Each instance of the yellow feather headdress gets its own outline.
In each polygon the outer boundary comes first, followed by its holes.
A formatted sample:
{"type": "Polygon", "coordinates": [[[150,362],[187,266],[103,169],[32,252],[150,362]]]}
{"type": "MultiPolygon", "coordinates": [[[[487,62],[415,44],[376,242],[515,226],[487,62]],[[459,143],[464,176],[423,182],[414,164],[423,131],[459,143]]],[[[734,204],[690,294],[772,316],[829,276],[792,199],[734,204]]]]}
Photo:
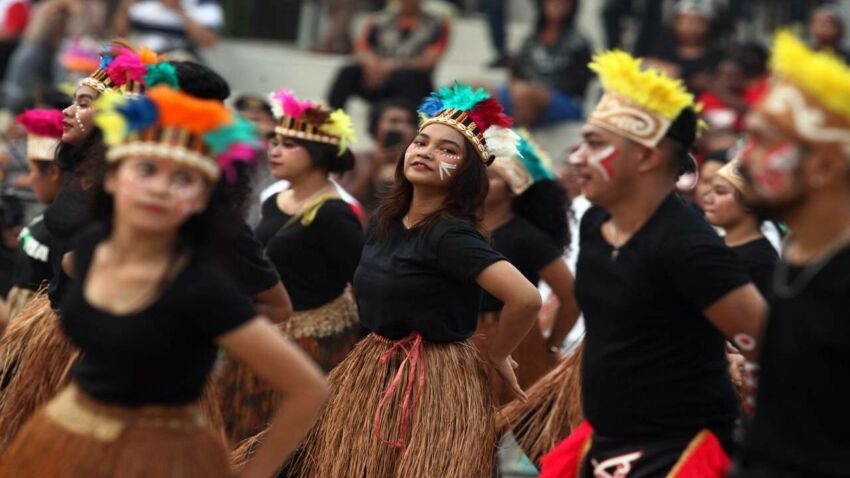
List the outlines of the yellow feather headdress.
{"type": "Polygon", "coordinates": [[[343,155],[356,140],[356,133],[350,116],[341,109],[331,111],[323,105],[316,104],[308,100],[298,100],[290,90],[282,89],[270,94],[273,110],[278,118],[275,132],[286,137],[290,137],[338,146],[339,155],[343,155]]]}
{"type": "Polygon", "coordinates": [[[778,127],[799,140],[815,145],[836,146],[850,159],[850,67],[832,53],[813,51],[788,30],[782,30],[775,35],[772,54],[769,65],[774,76],[769,89],[755,110],[767,116],[778,127]]]}
{"type": "Polygon", "coordinates": [[[681,80],[671,78],[654,68],[642,68],[643,60],[632,56],[622,50],[612,50],[595,55],[588,67],[599,75],[605,94],[590,117],[590,122],[636,141],[649,147],[655,147],[668,130],[672,122],[687,107],[695,108],[693,95],[689,93],[681,80]]]}

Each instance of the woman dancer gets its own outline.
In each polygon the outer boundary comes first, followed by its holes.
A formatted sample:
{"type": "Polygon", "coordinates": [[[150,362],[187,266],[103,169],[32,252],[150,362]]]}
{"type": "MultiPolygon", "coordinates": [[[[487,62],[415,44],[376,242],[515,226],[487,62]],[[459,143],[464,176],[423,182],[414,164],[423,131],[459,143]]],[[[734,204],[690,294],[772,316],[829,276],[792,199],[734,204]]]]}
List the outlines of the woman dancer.
{"type": "Polygon", "coordinates": [[[286,457],[309,426],[327,392],[319,371],[264,318],[256,315],[250,302],[217,266],[208,246],[220,236],[216,229],[231,226],[233,213],[219,175],[235,181],[234,162],[252,159],[257,139],[250,125],[235,119],[220,102],[196,99],[163,85],[150,90],[146,96],[99,110],[99,124],[116,143],[107,152],[108,170],[95,202],[97,219],[106,227],[89,232],[74,254],[72,270],[77,279],[63,299],[61,327],[84,354],[73,368],[73,382],[27,422],[9,448],[0,467],[0,476],[44,476],[67,477],[117,476],[232,477],[221,438],[207,426],[197,404],[220,345],[245,362],[286,395],[283,404],[268,433],[268,443],[243,470],[243,476],[269,476],[280,460],[286,457]]]}
{"type": "MultiPolygon", "coordinates": [[[[515,372],[521,388],[529,387],[555,365],[560,355],[560,346],[578,318],[578,307],[572,294],[573,278],[563,258],[564,249],[569,242],[569,227],[567,221],[566,194],[547,165],[545,153],[532,143],[522,132],[518,157],[497,157],[488,170],[489,190],[485,204],[484,224],[492,233],[493,247],[507,258],[535,286],[541,279],[550,286],[560,303],[554,326],[546,339],[540,325],[534,326],[513,355],[519,366],[515,372]]],[[[488,340],[496,331],[502,302],[485,292],[479,322],[474,341],[481,351],[486,351],[489,344],[488,340]]],[[[500,381],[491,381],[495,395],[501,404],[508,402],[513,396],[500,381]]]]}
{"type": "MultiPolygon", "coordinates": [[[[294,314],[284,325],[284,333],[291,338],[327,372],[340,362],[356,344],[359,334],[356,306],[348,288],[359,260],[363,242],[361,224],[350,205],[340,197],[328,175],[347,171],[353,167],[354,157],[348,147],[355,137],[350,117],[341,110],[333,112],[307,101],[299,101],[288,91],[282,90],[272,95],[281,113],[268,153],[273,175],[290,183],[287,189],[268,198],[262,206],[262,219],[255,233],[286,286],[293,303],[294,314]]],[[[279,397],[272,386],[261,381],[238,362],[228,361],[223,371],[220,384],[222,413],[225,417],[227,436],[236,443],[261,431],[276,408],[279,397]]]]}
{"type": "Polygon", "coordinates": [[[496,442],[493,401],[487,386],[483,363],[469,339],[475,331],[482,287],[504,303],[498,330],[486,359],[518,396],[525,396],[517,384],[510,355],[532,325],[541,300],[537,290],[484,239],[480,232],[480,216],[488,185],[485,165],[498,156],[515,156],[517,139],[500,105],[482,90],[456,85],[433,94],[419,109],[427,118],[396,169],[396,182],[372,221],[353,284],[362,323],[371,332],[329,375],[331,398],[287,471],[298,477],[334,476],[384,478],[403,476],[465,478],[490,477],[496,442]]]}
{"type": "Polygon", "coordinates": [[[761,229],[762,219],[743,203],[744,181],[738,161],[732,161],[718,170],[712,182],[712,189],[704,196],[705,215],[709,223],[725,231],[724,241],[736,254],[750,277],[763,296],[767,298],[771,297],[772,281],[774,268],[779,258],[777,252],[763,234],[761,229]]]}

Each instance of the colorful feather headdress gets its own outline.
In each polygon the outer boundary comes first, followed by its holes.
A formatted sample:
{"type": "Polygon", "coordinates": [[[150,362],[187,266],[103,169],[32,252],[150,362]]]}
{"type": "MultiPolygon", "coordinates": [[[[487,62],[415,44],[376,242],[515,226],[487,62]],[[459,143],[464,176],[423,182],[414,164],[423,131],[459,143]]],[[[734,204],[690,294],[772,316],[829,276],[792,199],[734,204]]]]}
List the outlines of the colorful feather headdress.
{"type": "Polygon", "coordinates": [[[589,65],[590,69],[598,74],[605,93],[589,118],[588,122],[649,147],[654,148],[664,136],[677,116],[687,107],[696,108],[693,95],[689,93],[681,80],[670,78],[654,68],[642,69],[642,59],[635,58],[623,51],[615,50],[597,54],[589,65]]]}
{"type": "Polygon", "coordinates": [[[59,56],[60,63],[64,69],[73,72],[89,75],[98,69],[100,65],[100,57],[98,48],[79,39],[75,38],[62,50],[59,56]]]}
{"type": "Polygon", "coordinates": [[[35,160],[52,161],[55,155],[55,151],[63,132],[63,113],[57,109],[32,109],[18,115],[16,119],[27,130],[27,158],[35,160]]]}
{"type": "Polygon", "coordinates": [[[352,144],[356,142],[356,136],[351,117],[341,109],[331,111],[322,105],[306,100],[298,100],[292,92],[286,89],[281,89],[274,92],[270,96],[273,112],[278,119],[274,132],[282,136],[300,139],[337,146],[340,155],[344,154],[352,144]]]}
{"type": "Polygon", "coordinates": [[[550,168],[551,160],[547,152],[533,141],[527,130],[516,130],[520,138],[518,145],[518,154],[511,156],[497,156],[490,167],[505,180],[512,191],[516,195],[520,195],[535,183],[545,179],[555,179],[555,175],[550,168]]]}
{"type": "Polygon", "coordinates": [[[513,122],[511,118],[504,114],[502,106],[483,89],[474,90],[470,86],[456,82],[451,88],[444,86],[426,98],[418,110],[422,118],[420,129],[435,123],[448,125],[462,134],[473,145],[481,160],[488,165],[497,157],[510,157],[516,155],[519,138],[510,128],[513,122]]]}
{"type": "Polygon", "coordinates": [[[109,148],[106,161],[115,162],[129,156],[138,155],[172,160],[196,168],[213,181],[218,179],[222,171],[230,182],[236,179],[235,162],[252,162],[261,144],[253,125],[243,118],[232,113],[219,101],[198,99],[164,85],[152,87],[144,96],[128,98],[114,92],[107,92],[95,102],[95,124],[104,132],[104,139],[109,148]]]}
{"type": "Polygon", "coordinates": [[[174,88],[178,87],[176,71],[172,65],[147,48],[142,48],[137,51],[127,43],[121,40],[115,40],[108,45],[104,46],[100,55],[100,63],[98,68],[88,77],[82,80],[81,84],[92,88],[101,93],[110,90],[117,90],[124,94],[139,95],[145,87],[150,87],[160,84],[168,84],[174,88]]]}
{"type": "Polygon", "coordinates": [[[784,133],[811,146],[832,148],[850,159],[850,67],[831,52],[817,52],[810,49],[788,30],[776,33],[769,65],[774,78],[766,94],[755,110],[769,117],[784,133]]]}

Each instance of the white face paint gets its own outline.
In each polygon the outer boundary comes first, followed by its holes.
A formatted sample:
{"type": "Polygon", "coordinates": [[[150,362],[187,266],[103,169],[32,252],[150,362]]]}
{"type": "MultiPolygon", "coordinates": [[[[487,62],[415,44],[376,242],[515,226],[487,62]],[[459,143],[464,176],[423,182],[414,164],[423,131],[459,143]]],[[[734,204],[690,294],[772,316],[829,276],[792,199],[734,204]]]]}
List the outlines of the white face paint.
{"type": "Polygon", "coordinates": [[[441,160],[439,162],[439,173],[441,181],[445,181],[446,179],[451,178],[451,171],[457,169],[457,164],[451,163],[441,160]]]}
{"type": "Polygon", "coordinates": [[[610,181],[614,176],[614,170],[611,164],[611,160],[619,154],[619,150],[612,145],[610,145],[598,151],[594,152],[590,151],[587,144],[583,143],[567,158],[569,163],[575,165],[580,165],[587,164],[599,171],[605,181],[610,181]]]}

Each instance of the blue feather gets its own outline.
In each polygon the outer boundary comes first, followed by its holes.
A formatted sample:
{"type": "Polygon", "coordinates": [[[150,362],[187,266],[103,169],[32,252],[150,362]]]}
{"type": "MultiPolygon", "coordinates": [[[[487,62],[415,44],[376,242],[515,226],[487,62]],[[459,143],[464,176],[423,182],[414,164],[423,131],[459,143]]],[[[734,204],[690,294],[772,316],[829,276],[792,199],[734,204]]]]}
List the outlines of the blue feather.
{"type": "Polygon", "coordinates": [[[421,105],[418,110],[419,112],[423,113],[429,117],[433,117],[434,116],[441,111],[445,109],[443,102],[435,95],[433,94],[426,99],[421,105]]]}
{"type": "Polygon", "coordinates": [[[154,124],[158,118],[158,111],[156,106],[147,96],[143,96],[136,99],[131,100],[118,107],[117,111],[124,116],[127,123],[127,127],[129,131],[134,132],[142,130],[154,124]]]}
{"type": "Polygon", "coordinates": [[[100,61],[100,69],[105,70],[113,60],[113,57],[108,55],[102,55],[100,61]]]}

